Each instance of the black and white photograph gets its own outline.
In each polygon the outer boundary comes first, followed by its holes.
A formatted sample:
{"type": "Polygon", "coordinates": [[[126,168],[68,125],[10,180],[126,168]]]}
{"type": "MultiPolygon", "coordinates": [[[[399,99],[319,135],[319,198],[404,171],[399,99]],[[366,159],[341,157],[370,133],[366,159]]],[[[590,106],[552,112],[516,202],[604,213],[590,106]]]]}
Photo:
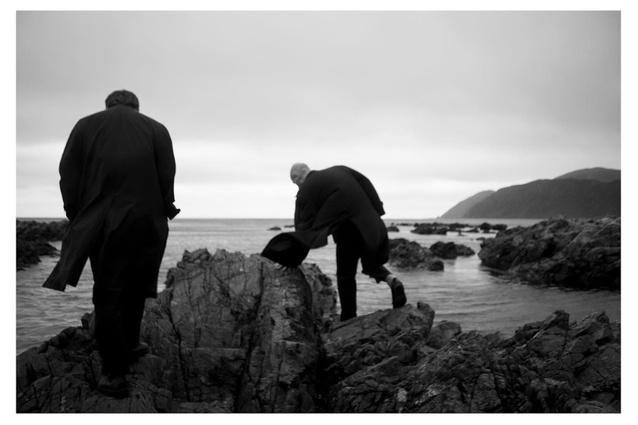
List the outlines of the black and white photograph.
{"type": "MultiPolygon", "coordinates": [[[[15,112],[6,114],[15,137],[6,160],[15,194],[15,215],[6,213],[6,259],[12,259],[15,222],[16,295],[7,297],[7,336],[15,330],[15,386],[8,378],[7,410],[22,421],[34,413],[123,413],[216,414],[207,420],[228,419],[225,414],[405,413],[410,421],[458,420],[456,415],[428,418],[418,413],[511,414],[609,413],[611,420],[623,420],[632,409],[629,393],[631,352],[626,350],[621,370],[621,319],[632,315],[630,293],[620,294],[631,286],[630,263],[621,271],[621,211],[629,211],[633,157],[629,88],[636,88],[628,68],[635,42],[626,35],[635,12],[623,2],[583,2],[581,10],[566,2],[517,9],[506,5],[432,2],[226,2],[167,4],[151,9],[134,1],[127,4],[17,5],[4,14],[12,24],[14,71],[7,85],[15,91],[15,112]]],[[[632,344],[631,322],[625,321],[624,343],[632,344]]],[[[631,248],[634,238],[624,231],[623,248],[631,248]]]]}

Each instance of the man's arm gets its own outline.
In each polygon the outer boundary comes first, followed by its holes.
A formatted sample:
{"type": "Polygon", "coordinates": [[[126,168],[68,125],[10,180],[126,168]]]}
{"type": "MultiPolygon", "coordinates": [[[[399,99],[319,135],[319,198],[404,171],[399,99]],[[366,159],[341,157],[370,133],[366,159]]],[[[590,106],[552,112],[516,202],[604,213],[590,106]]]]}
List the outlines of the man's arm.
{"type": "Polygon", "coordinates": [[[161,124],[157,123],[157,127],[155,132],[154,139],[156,165],[166,216],[170,219],[172,219],[181,211],[174,206],[174,181],[176,170],[176,164],[171,139],[168,130],[161,124]]]}
{"type": "Polygon", "coordinates": [[[306,231],[311,229],[313,225],[316,214],[316,211],[312,204],[303,198],[297,197],[295,205],[295,209],[294,224],[296,231],[306,231]]]}
{"type": "Polygon", "coordinates": [[[79,211],[80,203],[79,196],[83,170],[83,162],[82,158],[83,144],[83,140],[82,121],[80,121],[74,127],[68,139],[60,161],[59,167],[60,181],[59,183],[65,212],[68,219],[73,222],[79,211]]]}
{"type": "Polygon", "coordinates": [[[364,191],[371,202],[374,208],[379,216],[383,216],[385,213],[382,202],[376,190],[368,178],[354,169],[349,169],[351,173],[355,179],[364,191]]]}

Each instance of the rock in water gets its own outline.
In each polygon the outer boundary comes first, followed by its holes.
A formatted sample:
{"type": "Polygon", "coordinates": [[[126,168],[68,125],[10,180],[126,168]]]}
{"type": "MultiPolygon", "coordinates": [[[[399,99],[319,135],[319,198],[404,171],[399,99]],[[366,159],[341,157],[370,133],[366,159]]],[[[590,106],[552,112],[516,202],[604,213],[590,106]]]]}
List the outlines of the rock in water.
{"type": "Polygon", "coordinates": [[[526,228],[518,227],[499,232],[495,238],[485,240],[478,255],[485,266],[504,271],[534,284],[542,284],[589,289],[593,288],[620,289],[620,237],[621,233],[620,218],[586,219],[576,219],[554,218],[526,228]]]}
{"type": "Polygon", "coordinates": [[[390,247],[389,264],[394,267],[405,270],[416,269],[425,269],[431,271],[443,271],[444,265],[440,259],[436,259],[430,250],[421,246],[418,242],[408,240],[404,238],[396,238],[389,241],[390,247]]]}
{"type": "Polygon", "coordinates": [[[430,250],[434,256],[445,259],[455,259],[460,256],[471,256],[475,254],[474,250],[466,246],[461,244],[457,244],[453,242],[446,242],[438,241],[430,246],[430,250]]]}
{"type": "Polygon", "coordinates": [[[48,222],[24,221],[16,220],[16,266],[17,270],[23,270],[28,267],[40,262],[40,256],[51,255],[59,255],[59,251],[48,242],[62,240],[65,232],[68,226],[68,221],[48,222]]]}

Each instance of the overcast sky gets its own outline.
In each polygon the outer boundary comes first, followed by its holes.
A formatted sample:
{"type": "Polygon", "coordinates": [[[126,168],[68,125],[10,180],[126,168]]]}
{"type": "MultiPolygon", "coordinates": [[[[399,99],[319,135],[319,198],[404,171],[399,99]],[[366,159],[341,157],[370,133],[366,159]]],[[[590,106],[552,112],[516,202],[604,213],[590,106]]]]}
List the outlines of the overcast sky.
{"type": "Polygon", "coordinates": [[[226,217],[292,218],[297,187],[288,178],[293,162],[305,162],[314,169],[347,164],[368,176],[379,192],[389,218],[434,218],[478,192],[555,177],[579,169],[597,167],[621,169],[621,41],[619,12],[436,12],[430,11],[178,12],[17,12],[16,16],[16,130],[16,217],[64,217],[57,165],[71,129],[80,118],[103,109],[105,97],[114,90],[123,88],[138,94],[141,112],[163,123],[171,134],[177,163],[176,202],[183,218],[226,217]]]}

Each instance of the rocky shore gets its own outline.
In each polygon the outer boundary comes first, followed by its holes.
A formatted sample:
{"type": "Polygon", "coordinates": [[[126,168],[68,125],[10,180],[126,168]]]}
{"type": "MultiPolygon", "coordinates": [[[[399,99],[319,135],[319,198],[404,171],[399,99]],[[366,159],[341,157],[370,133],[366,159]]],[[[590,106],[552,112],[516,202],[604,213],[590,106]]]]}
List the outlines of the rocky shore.
{"type": "Polygon", "coordinates": [[[500,231],[495,237],[484,240],[478,255],[483,265],[521,279],[528,283],[584,289],[598,288],[616,290],[620,290],[621,250],[621,225],[619,217],[608,217],[600,219],[570,219],[560,217],[547,220],[525,228],[519,227],[500,231]]]}
{"type": "Polygon", "coordinates": [[[202,250],[184,254],[182,261],[169,271],[166,287],[157,298],[147,302],[141,337],[151,346],[151,353],[130,367],[131,397],[119,401],[102,395],[96,390],[100,364],[92,334],[91,315],[84,316],[81,326],[66,329],[56,337],[17,356],[17,412],[172,412],[176,413],[285,412],[399,412],[411,413],[477,412],[620,412],[620,324],[610,323],[604,312],[595,312],[578,323],[570,323],[568,312],[559,311],[537,322],[522,325],[512,338],[463,331],[457,323],[435,321],[435,311],[427,304],[416,300],[402,308],[383,310],[342,323],[337,323],[335,291],[331,281],[314,265],[305,264],[296,269],[278,269],[274,263],[256,255],[202,250]]]}

